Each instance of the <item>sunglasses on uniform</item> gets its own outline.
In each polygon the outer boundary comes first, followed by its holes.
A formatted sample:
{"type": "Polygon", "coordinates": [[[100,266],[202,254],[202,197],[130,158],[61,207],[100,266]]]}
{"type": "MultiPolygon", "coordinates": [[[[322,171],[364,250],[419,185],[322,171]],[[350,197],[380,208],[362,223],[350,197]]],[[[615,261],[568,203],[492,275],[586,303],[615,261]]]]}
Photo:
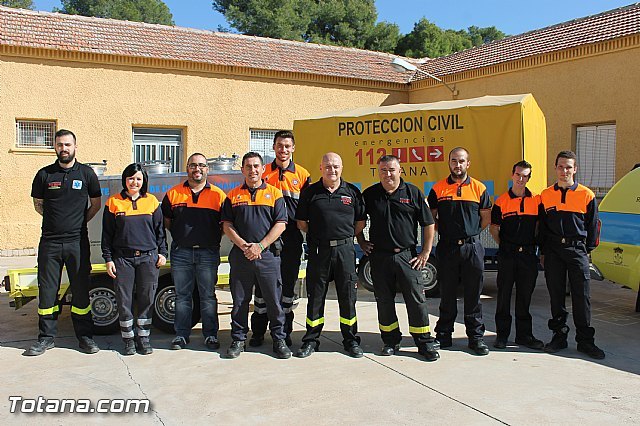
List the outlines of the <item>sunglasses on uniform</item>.
{"type": "Polygon", "coordinates": [[[199,168],[200,169],[204,169],[208,167],[208,165],[204,163],[192,163],[188,164],[188,169],[195,170],[199,168]]]}

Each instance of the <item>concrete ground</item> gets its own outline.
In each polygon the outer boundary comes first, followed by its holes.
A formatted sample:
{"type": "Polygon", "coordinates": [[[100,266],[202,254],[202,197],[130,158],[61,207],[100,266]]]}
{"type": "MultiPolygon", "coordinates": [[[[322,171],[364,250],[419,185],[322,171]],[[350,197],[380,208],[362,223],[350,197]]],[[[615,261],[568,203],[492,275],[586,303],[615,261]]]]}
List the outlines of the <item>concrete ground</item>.
{"type": "MultiPolygon", "coordinates": [[[[228,305],[222,309],[220,339],[223,348],[214,352],[206,350],[196,325],[188,349],[180,351],[167,350],[172,336],[155,330],[151,335],[155,351],[151,356],[121,356],[122,343],[118,335],[95,337],[102,350],[98,354],[88,355],[78,352],[67,308],[61,318],[56,347],[42,356],[32,358],[21,355],[37,336],[37,307],[34,301],[17,311],[10,308],[7,293],[0,294],[0,424],[106,424],[130,422],[167,425],[188,423],[283,424],[632,424],[640,423],[640,313],[634,313],[636,293],[607,281],[592,283],[592,310],[597,343],[606,351],[606,360],[595,361],[576,351],[572,331],[569,349],[553,355],[510,344],[506,350],[493,350],[487,357],[477,357],[468,350],[461,314],[454,335],[454,348],[441,351],[441,360],[428,364],[419,357],[407,330],[406,314],[401,298],[396,301],[404,337],[402,353],[392,357],[378,356],[380,345],[374,297],[364,289],[359,289],[358,318],[365,358],[353,360],[342,351],[335,292],[329,292],[321,351],[306,359],[277,360],[272,354],[270,340],[259,350],[250,349],[234,361],[220,357],[230,343],[228,305]],[[152,410],[145,414],[10,414],[10,395],[26,399],[83,398],[95,403],[101,399],[150,399],[152,410]]],[[[549,314],[548,297],[542,275],[534,293],[532,310],[535,336],[547,342],[551,337],[546,325],[549,314]]],[[[483,302],[488,344],[494,343],[495,273],[486,273],[483,302]]],[[[295,315],[294,350],[298,348],[303,335],[306,299],[301,299],[295,315]]],[[[0,274],[7,268],[35,265],[35,257],[0,258],[0,274]]],[[[429,300],[432,327],[435,323],[439,299],[429,300]]],[[[218,290],[220,301],[231,301],[227,290],[218,290]]]]}

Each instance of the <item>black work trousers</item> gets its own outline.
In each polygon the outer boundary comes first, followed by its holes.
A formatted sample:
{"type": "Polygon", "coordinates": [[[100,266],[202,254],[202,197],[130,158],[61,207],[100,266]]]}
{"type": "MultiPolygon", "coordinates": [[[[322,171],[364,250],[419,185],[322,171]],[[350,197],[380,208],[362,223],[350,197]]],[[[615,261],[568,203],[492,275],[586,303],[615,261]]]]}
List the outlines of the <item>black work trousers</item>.
{"type": "Polygon", "coordinates": [[[565,327],[568,315],[565,304],[567,276],[569,281],[572,301],[572,310],[574,323],[576,327],[576,342],[594,343],[595,329],[590,326],[591,311],[590,302],[590,276],[588,255],[584,243],[578,242],[574,245],[563,246],[555,244],[545,247],[544,265],[546,282],[550,297],[552,318],[547,322],[550,330],[557,332],[565,327]]]}
{"type": "Polygon", "coordinates": [[[139,339],[144,340],[149,339],[153,313],[153,303],[158,284],[159,268],[155,267],[158,257],[157,250],[155,250],[147,254],[133,257],[117,257],[113,259],[116,269],[116,276],[114,283],[119,314],[119,322],[122,339],[131,339],[135,338],[134,328],[139,339]],[[133,303],[135,291],[138,316],[134,326],[133,303]]]}
{"type": "Polygon", "coordinates": [[[532,317],[530,313],[531,298],[535,287],[538,274],[538,257],[533,253],[518,252],[500,249],[498,256],[497,289],[497,302],[495,318],[496,326],[496,331],[498,338],[507,340],[510,333],[512,324],[511,305],[512,292],[515,284],[516,293],[515,300],[515,317],[516,339],[525,339],[533,336],[532,327],[532,317]]]}
{"type": "MultiPolygon", "coordinates": [[[[287,337],[292,333],[294,316],[293,305],[295,297],[295,286],[298,278],[301,261],[303,237],[301,232],[295,224],[288,224],[281,237],[283,243],[283,247],[280,253],[281,265],[280,267],[282,280],[282,298],[281,302],[282,308],[285,314],[285,321],[284,330],[287,337]]],[[[254,311],[251,317],[251,329],[254,336],[263,336],[266,332],[268,324],[268,319],[266,311],[266,304],[261,292],[260,287],[256,286],[255,290],[254,305],[254,311]]]]}
{"type": "Polygon", "coordinates": [[[231,314],[231,333],[233,341],[245,341],[249,328],[249,305],[255,286],[259,286],[266,304],[266,311],[270,325],[271,335],[274,341],[285,339],[284,324],[285,316],[281,306],[282,289],[280,269],[280,258],[267,250],[261,253],[261,258],[250,262],[238,247],[234,246],[229,254],[230,272],[230,288],[233,300],[233,306],[231,314]]]}
{"type": "Polygon", "coordinates": [[[411,268],[410,260],[417,255],[415,249],[408,249],[398,253],[381,253],[374,251],[370,254],[369,259],[377,306],[379,325],[382,339],[385,345],[394,346],[400,343],[402,338],[395,307],[396,286],[398,285],[403,295],[409,321],[409,331],[418,347],[423,346],[427,343],[431,343],[435,340],[430,333],[428,309],[424,290],[423,279],[421,271],[411,268]]]}
{"type": "Polygon", "coordinates": [[[60,303],[58,296],[63,268],[65,266],[72,294],[71,314],[74,330],[77,338],[93,336],[93,323],[88,291],[90,280],[90,247],[87,235],[78,240],[69,242],[58,242],[41,239],[38,250],[38,268],[39,302],[38,306],[39,322],[39,338],[54,338],[57,333],[57,320],[60,310],[60,303]]]}
{"type": "Polygon", "coordinates": [[[357,321],[355,305],[357,297],[357,276],[355,266],[355,249],[352,241],[345,244],[333,247],[322,245],[309,245],[309,256],[307,264],[307,271],[306,282],[308,297],[306,325],[306,332],[302,341],[319,343],[319,338],[325,322],[324,315],[325,301],[330,281],[334,281],[336,286],[340,317],[340,327],[343,338],[343,344],[346,349],[355,342],[359,343],[360,339],[356,336],[357,332],[357,321]]]}
{"type": "Polygon", "coordinates": [[[435,328],[436,333],[451,335],[454,330],[454,326],[457,314],[457,288],[461,283],[464,291],[464,321],[469,342],[477,341],[483,337],[485,329],[482,316],[482,306],[480,300],[483,284],[484,260],[484,248],[477,237],[464,240],[460,245],[458,240],[451,240],[441,239],[437,245],[438,273],[441,297],[439,309],[440,316],[435,328]]]}

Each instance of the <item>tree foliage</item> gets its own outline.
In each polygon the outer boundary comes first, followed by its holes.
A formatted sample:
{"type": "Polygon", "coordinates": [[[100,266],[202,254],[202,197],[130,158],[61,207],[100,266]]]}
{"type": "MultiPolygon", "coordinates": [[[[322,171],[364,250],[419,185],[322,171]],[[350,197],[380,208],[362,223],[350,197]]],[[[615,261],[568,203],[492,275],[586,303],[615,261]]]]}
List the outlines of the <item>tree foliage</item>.
{"type": "Polygon", "coordinates": [[[0,0],[0,5],[10,7],[17,8],[30,9],[34,9],[34,5],[32,0],[0,0]]]}
{"type": "Polygon", "coordinates": [[[170,25],[174,25],[173,17],[167,5],[161,0],[61,0],[62,5],[62,9],[55,9],[54,11],[63,13],[114,19],[170,25]]]}
{"type": "Polygon", "coordinates": [[[336,45],[392,52],[400,35],[398,25],[383,22],[377,23],[377,11],[373,0],[213,0],[213,8],[223,14],[232,27],[244,34],[336,45]]]}
{"type": "Polygon", "coordinates": [[[413,30],[401,38],[398,42],[395,53],[405,56],[419,58],[428,57],[432,58],[444,56],[456,52],[496,40],[504,38],[505,34],[494,27],[489,27],[481,28],[474,26],[470,27],[465,31],[443,30],[433,23],[422,17],[414,26],[413,30]]]}
{"type": "Polygon", "coordinates": [[[213,8],[223,14],[232,27],[244,34],[336,45],[388,52],[411,57],[438,57],[505,37],[505,34],[493,27],[480,28],[476,26],[461,31],[445,30],[423,18],[418,21],[411,32],[402,37],[396,24],[385,22],[377,22],[377,11],[374,0],[212,0],[213,8]]]}

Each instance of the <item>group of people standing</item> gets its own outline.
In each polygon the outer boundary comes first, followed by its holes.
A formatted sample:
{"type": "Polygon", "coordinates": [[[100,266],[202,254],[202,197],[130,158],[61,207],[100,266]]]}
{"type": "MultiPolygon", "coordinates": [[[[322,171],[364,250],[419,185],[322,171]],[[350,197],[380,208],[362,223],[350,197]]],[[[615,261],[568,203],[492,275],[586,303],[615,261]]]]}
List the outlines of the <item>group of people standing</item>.
{"type": "MultiPolygon", "coordinates": [[[[321,179],[311,184],[309,172],[292,160],[296,142],[291,131],[280,131],[274,137],[275,160],[266,166],[259,154],[251,151],[242,157],[243,184],[226,193],[207,182],[207,158],[198,152],[188,156],[186,181],[169,189],[161,202],[148,192],[148,175],[139,164],[130,164],[122,173],[122,191],[110,197],[104,207],[102,249],[108,275],[114,279],[125,355],[153,353],[149,337],[159,269],[168,257],[165,229],[171,231],[171,272],[176,291],[175,334],[170,347],[179,351],[190,344],[194,288],[198,287],[204,344],[212,350],[219,349],[216,287],[222,233],[234,244],[229,255],[232,302],[231,343],[225,356],[236,359],[244,350],[249,329],[249,302],[254,298],[249,346],[261,347],[268,327],[277,358],[292,357],[293,306],[305,232],[308,250],[306,332],[295,355],[304,359],[319,349],[328,284],[335,281],[344,350],[354,358],[362,357],[356,311],[357,276],[354,237],[369,257],[383,345],[380,355],[391,356],[399,352],[402,336],[395,308],[396,291],[403,293],[411,334],[419,352],[428,362],[439,359],[438,349],[451,346],[457,310],[457,288],[464,287],[464,319],[469,346],[477,355],[488,355],[480,300],[484,267],[484,249],[477,235],[491,223],[491,235],[500,243],[496,348],[505,348],[511,327],[510,304],[512,288],[516,285],[516,343],[553,352],[567,347],[567,312],[563,301],[567,273],[571,284],[578,349],[597,359],[605,355],[594,343],[589,308],[588,252],[595,247],[597,236],[597,207],[592,192],[575,182],[575,153],[561,152],[556,161],[558,182],[538,196],[526,189],[532,166],[522,160],[513,167],[513,187],[492,205],[484,185],[466,174],[471,161],[467,149],[457,147],[449,153],[450,176],[434,185],[428,195],[401,178],[400,160],[391,154],[378,159],[379,182],[363,191],[342,179],[342,158],[332,151],[321,157],[321,179]],[[547,346],[533,336],[529,306],[537,274],[537,245],[543,250],[552,309],[549,327],[555,335],[547,346]],[[431,253],[436,227],[440,236],[437,248],[441,294],[440,316],[432,335],[421,273],[431,253]],[[371,223],[367,240],[363,232],[368,218],[371,223]],[[418,248],[418,229],[423,231],[421,252],[418,248]],[[133,309],[134,285],[138,310],[133,309]]],[[[90,354],[100,350],[92,338],[88,286],[90,266],[86,223],[100,210],[100,186],[93,170],[75,160],[76,137],[69,130],[59,130],[55,139],[57,162],[38,171],[31,190],[36,210],[43,216],[42,236],[38,252],[39,310],[39,340],[24,353],[38,356],[53,347],[59,308],[58,293],[62,266],[66,266],[73,295],[72,319],[81,350],[90,354]]]]}

